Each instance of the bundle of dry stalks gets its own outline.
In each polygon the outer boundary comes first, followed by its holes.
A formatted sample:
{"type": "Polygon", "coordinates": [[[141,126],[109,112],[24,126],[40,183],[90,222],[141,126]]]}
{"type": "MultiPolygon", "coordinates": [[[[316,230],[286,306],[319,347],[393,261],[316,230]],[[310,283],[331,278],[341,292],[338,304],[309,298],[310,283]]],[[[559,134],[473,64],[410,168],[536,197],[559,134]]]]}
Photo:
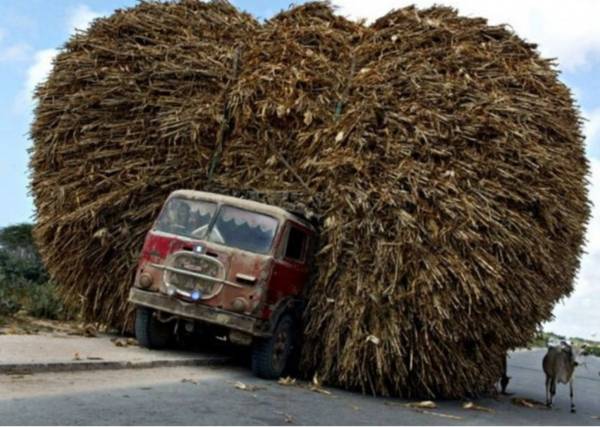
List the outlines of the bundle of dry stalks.
{"type": "Polygon", "coordinates": [[[571,292],[589,212],[585,183],[588,167],[583,148],[580,119],[568,89],[558,81],[555,66],[505,27],[489,27],[483,19],[462,18],[449,8],[395,10],[368,27],[335,15],[327,4],[312,3],[289,10],[262,24],[222,2],[204,3],[188,0],[175,3],[144,3],[95,22],[88,31],[72,37],[58,57],[50,77],[37,91],[38,105],[33,126],[32,187],[38,214],[37,240],[50,272],[72,299],[82,298],[88,319],[122,326],[127,318],[126,298],[143,238],[168,192],[180,188],[215,190],[255,198],[313,215],[321,225],[316,280],[308,293],[303,367],[329,384],[392,395],[455,397],[488,390],[499,377],[506,350],[526,343],[540,323],[550,317],[554,303],[571,292]]]}

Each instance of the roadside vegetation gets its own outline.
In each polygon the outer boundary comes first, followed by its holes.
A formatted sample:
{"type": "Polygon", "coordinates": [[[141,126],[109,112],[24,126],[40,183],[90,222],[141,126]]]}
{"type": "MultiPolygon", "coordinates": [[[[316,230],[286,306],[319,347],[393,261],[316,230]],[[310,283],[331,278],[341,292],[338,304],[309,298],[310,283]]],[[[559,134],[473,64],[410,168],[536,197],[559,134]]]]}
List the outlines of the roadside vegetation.
{"type": "Polygon", "coordinates": [[[59,296],[56,286],[50,279],[45,269],[33,240],[32,233],[33,225],[26,223],[0,228],[0,326],[17,316],[22,315],[45,319],[58,320],[67,320],[73,318],[73,311],[66,307],[59,296]]]}
{"type": "Polygon", "coordinates": [[[578,346],[586,345],[586,354],[600,357],[600,342],[595,340],[590,340],[577,337],[567,337],[549,332],[544,332],[542,331],[535,336],[529,343],[529,347],[547,347],[548,345],[552,345],[564,340],[568,340],[572,343],[578,346]]]}

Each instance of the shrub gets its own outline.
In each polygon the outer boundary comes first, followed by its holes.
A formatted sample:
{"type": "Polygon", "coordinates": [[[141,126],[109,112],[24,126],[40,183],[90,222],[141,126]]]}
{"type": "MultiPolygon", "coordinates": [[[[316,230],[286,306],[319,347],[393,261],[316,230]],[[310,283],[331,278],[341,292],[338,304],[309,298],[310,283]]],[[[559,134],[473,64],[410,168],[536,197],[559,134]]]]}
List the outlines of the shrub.
{"type": "Polygon", "coordinates": [[[38,285],[32,285],[28,293],[27,302],[25,307],[28,314],[34,317],[56,320],[66,320],[73,317],[72,312],[67,308],[58,294],[57,289],[55,284],[51,282],[38,285]]]}
{"type": "Polygon", "coordinates": [[[591,345],[586,348],[586,354],[588,355],[592,355],[598,357],[600,357],[600,345],[591,345]]]}
{"type": "Polygon", "coordinates": [[[0,316],[9,316],[13,315],[19,311],[21,307],[21,305],[17,299],[14,294],[8,291],[4,288],[0,286],[0,316]]]}

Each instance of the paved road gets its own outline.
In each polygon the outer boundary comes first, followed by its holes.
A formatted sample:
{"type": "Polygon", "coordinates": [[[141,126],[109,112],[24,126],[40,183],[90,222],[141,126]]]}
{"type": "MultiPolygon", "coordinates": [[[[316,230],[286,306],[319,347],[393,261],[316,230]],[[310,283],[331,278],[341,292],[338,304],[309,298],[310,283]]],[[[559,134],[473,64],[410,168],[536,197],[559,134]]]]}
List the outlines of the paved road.
{"type": "MultiPolygon", "coordinates": [[[[314,392],[303,386],[286,386],[253,378],[248,369],[242,366],[212,367],[179,367],[132,370],[36,374],[32,375],[0,375],[0,424],[64,424],[68,425],[79,424],[99,425],[112,424],[216,424],[247,424],[258,425],[281,424],[418,424],[444,425],[449,424],[509,424],[548,425],[565,424],[600,425],[600,419],[592,418],[600,415],[600,359],[588,358],[587,367],[579,371],[576,386],[577,414],[569,414],[568,387],[559,386],[557,399],[553,410],[527,408],[513,405],[510,397],[502,397],[498,400],[482,399],[476,404],[493,409],[493,413],[462,409],[462,402],[437,402],[438,408],[426,413],[420,413],[405,406],[406,401],[365,396],[330,388],[331,395],[314,392]],[[256,390],[239,390],[235,384],[239,381],[256,390]]],[[[539,400],[544,398],[543,377],[539,367],[543,353],[539,351],[513,353],[509,366],[509,373],[514,378],[509,388],[516,396],[539,400]]]]}

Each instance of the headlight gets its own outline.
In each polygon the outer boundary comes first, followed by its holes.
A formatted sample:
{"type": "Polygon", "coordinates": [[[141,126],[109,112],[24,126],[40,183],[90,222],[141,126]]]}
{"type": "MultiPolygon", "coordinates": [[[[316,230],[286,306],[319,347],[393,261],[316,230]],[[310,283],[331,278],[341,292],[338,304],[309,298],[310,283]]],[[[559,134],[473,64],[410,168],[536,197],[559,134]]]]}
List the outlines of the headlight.
{"type": "Polygon", "coordinates": [[[248,303],[246,299],[242,297],[236,297],[232,302],[231,307],[233,311],[238,312],[245,312],[248,308],[248,303]]]}

